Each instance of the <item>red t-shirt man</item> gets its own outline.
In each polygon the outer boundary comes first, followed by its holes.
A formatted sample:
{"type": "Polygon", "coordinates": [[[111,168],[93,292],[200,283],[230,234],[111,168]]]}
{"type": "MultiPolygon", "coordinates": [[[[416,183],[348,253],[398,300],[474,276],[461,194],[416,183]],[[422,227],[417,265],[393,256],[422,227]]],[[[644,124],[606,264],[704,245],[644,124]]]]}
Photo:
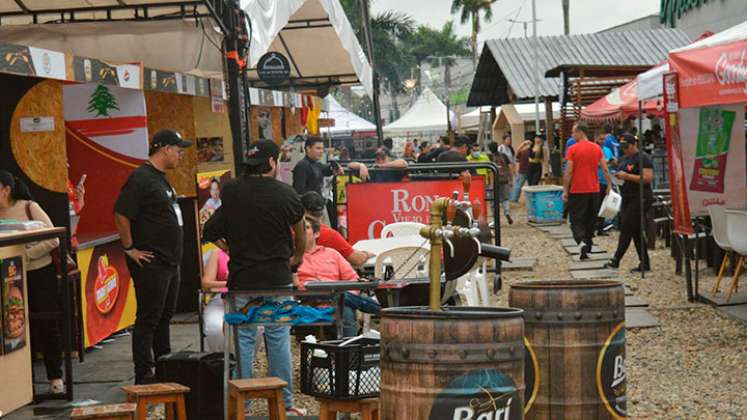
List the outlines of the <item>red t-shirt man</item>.
{"type": "Polygon", "coordinates": [[[599,183],[598,170],[600,161],[603,157],[603,153],[599,145],[587,140],[578,142],[568,150],[567,160],[573,162],[573,171],[570,183],[570,194],[578,194],[599,193],[599,183]]]}

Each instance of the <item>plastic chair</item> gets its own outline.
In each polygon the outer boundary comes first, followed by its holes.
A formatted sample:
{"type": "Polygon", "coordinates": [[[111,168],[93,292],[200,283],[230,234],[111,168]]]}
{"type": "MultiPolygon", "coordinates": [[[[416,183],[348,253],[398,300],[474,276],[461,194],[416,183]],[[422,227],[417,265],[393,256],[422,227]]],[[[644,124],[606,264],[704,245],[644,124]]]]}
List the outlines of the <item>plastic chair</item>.
{"type": "Polygon", "coordinates": [[[720,292],[720,285],[724,272],[733,250],[728,237],[727,229],[726,210],[724,206],[712,205],[707,207],[708,212],[711,220],[713,237],[717,245],[725,252],[716,282],[712,290],[713,294],[720,292]]]}
{"type": "Polygon", "coordinates": [[[726,226],[728,239],[734,253],[738,254],[739,256],[732,283],[726,301],[728,303],[732,295],[738,288],[738,282],[745,259],[747,259],[747,235],[743,234],[747,231],[747,211],[741,210],[725,210],[726,216],[726,226]]]}
{"type": "Polygon", "coordinates": [[[393,267],[392,279],[403,280],[403,279],[424,277],[423,272],[428,272],[428,263],[430,251],[425,248],[408,246],[408,247],[395,248],[381,253],[377,255],[374,270],[374,276],[379,279],[386,279],[385,272],[386,265],[393,267]]]}
{"type": "Polygon", "coordinates": [[[400,236],[416,236],[420,234],[420,229],[426,226],[422,223],[412,222],[397,222],[385,226],[382,230],[381,234],[381,238],[393,237],[400,236]]]}

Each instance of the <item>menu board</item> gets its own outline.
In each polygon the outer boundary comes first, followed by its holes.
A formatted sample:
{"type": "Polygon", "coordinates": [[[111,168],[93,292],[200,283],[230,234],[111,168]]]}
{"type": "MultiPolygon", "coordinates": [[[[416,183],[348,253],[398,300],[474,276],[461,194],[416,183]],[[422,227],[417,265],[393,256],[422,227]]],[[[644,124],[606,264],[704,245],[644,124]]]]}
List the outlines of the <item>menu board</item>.
{"type": "Polygon", "coordinates": [[[0,264],[0,271],[2,278],[2,317],[2,354],[9,354],[25,347],[27,339],[26,334],[26,324],[28,321],[26,317],[26,304],[23,279],[23,261],[21,256],[3,259],[0,264]]]}

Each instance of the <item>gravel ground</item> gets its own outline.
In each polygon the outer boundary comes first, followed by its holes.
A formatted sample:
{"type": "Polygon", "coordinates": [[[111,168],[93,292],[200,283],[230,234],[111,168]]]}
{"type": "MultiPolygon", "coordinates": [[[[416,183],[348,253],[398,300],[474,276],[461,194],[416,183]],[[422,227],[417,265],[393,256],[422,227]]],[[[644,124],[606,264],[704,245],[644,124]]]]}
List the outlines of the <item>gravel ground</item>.
{"type": "MultiPolygon", "coordinates": [[[[747,419],[747,326],[726,318],[708,305],[687,303],[684,279],[674,274],[674,262],[660,242],[659,248],[651,252],[653,271],[644,279],[628,274],[630,269],[637,265],[637,258],[632,245],[621,265],[621,275],[638,296],[650,303],[649,311],[661,322],[658,328],[627,330],[626,362],[630,419],[747,419]]],[[[524,207],[514,207],[515,224],[509,225],[502,219],[502,232],[503,244],[512,248],[514,256],[536,256],[540,259],[534,271],[509,271],[505,273],[503,288],[496,298],[496,305],[506,305],[509,285],[517,282],[535,279],[567,279],[570,258],[558,240],[553,239],[547,234],[527,225],[524,207]]],[[[300,394],[299,366],[295,365],[295,405],[308,409],[311,415],[319,414],[314,398],[300,394]]],[[[617,240],[617,232],[608,237],[597,238],[598,245],[613,253],[617,240]]],[[[701,273],[701,291],[709,290],[715,277],[710,270],[701,273]]],[[[260,376],[266,372],[266,359],[263,352],[258,355],[255,370],[260,376]]],[[[252,410],[254,415],[266,414],[265,403],[259,403],[252,410]]],[[[294,361],[299,361],[299,346],[293,342],[294,361]]]]}

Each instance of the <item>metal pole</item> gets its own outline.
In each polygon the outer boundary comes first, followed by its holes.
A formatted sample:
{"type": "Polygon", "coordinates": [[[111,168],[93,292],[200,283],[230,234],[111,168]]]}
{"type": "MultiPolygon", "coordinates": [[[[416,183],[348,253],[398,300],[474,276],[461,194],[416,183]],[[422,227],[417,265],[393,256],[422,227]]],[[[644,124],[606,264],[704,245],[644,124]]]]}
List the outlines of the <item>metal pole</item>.
{"type": "Polygon", "coordinates": [[[222,18],[225,27],[229,28],[230,33],[225,34],[225,46],[227,73],[228,77],[226,81],[229,95],[229,118],[233,140],[232,144],[234,159],[234,168],[237,176],[241,174],[245,154],[251,135],[248,129],[249,115],[248,93],[245,69],[240,62],[242,52],[248,50],[248,38],[243,37],[240,30],[242,12],[238,0],[231,0],[229,7],[225,8],[222,18]]]}
{"type": "Polygon", "coordinates": [[[540,134],[540,122],[539,99],[539,95],[538,91],[539,87],[539,69],[537,65],[539,54],[539,50],[537,34],[536,2],[536,0],[532,0],[532,13],[533,35],[533,60],[535,65],[533,86],[534,90],[535,106],[535,130],[536,134],[540,134]]]}
{"type": "MultiPolygon", "coordinates": [[[[643,145],[642,126],[643,110],[642,106],[643,102],[639,100],[638,104],[639,108],[638,129],[638,147],[639,149],[638,156],[639,174],[640,172],[639,185],[640,225],[640,247],[642,255],[648,255],[647,248],[647,241],[646,234],[647,228],[645,211],[644,206],[644,199],[643,152],[644,154],[643,145]]],[[[641,279],[645,278],[644,262],[641,260],[641,279]]],[[[647,262],[650,267],[650,261],[647,261],[647,262]]]]}
{"type": "Polygon", "coordinates": [[[564,21],[564,35],[570,35],[570,25],[569,8],[569,4],[570,0],[562,0],[563,15],[564,21]]]}
{"type": "Polygon", "coordinates": [[[366,46],[372,71],[373,85],[373,101],[374,115],[378,140],[378,146],[381,146],[383,139],[383,129],[381,123],[381,110],[379,96],[379,79],[375,65],[373,44],[372,35],[370,27],[369,4],[368,0],[360,0],[362,12],[362,26],[366,40],[366,46]]]}

